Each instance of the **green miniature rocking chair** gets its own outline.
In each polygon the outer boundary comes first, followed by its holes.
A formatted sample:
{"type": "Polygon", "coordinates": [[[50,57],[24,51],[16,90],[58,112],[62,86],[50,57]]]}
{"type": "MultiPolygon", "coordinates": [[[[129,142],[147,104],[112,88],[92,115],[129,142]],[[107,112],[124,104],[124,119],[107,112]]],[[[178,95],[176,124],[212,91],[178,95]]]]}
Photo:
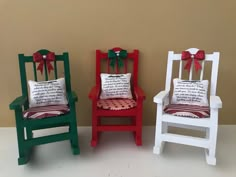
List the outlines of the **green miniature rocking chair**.
{"type": "Polygon", "coordinates": [[[9,105],[10,109],[15,111],[15,115],[17,135],[19,156],[18,161],[18,165],[26,164],[29,160],[32,147],[43,144],[66,140],[70,140],[72,150],[74,154],[80,154],[78,139],[75,104],[77,101],[77,95],[71,90],[70,73],[69,58],[68,53],[64,53],[61,55],[56,55],[52,52],[44,49],[38,51],[31,56],[26,56],[23,54],[18,54],[19,60],[22,96],[17,98],[9,105]],[[63,126],[68,126],[68,132],[50,135],[34,138],[33,135],[33,131],[48,128],[60,127],[63,126]],[[27,81],[27,75],[30,72],[26,72],[26,63],[32,63],[34,79],[34,81],[27,81]],[[64,66],[64,78],[58,78],[59,68],[56,64],[62,62],[64,66]],[[38,78],[42,78],[44,74],[44,81],[38,81],[38,78]],[[48,79],[50,78],[54,75],[54,80],[48,79]],[[42,75],[37,74],[39,69],[42,75]],[[49,75],[52,70],[54,73],[49,75]]]}

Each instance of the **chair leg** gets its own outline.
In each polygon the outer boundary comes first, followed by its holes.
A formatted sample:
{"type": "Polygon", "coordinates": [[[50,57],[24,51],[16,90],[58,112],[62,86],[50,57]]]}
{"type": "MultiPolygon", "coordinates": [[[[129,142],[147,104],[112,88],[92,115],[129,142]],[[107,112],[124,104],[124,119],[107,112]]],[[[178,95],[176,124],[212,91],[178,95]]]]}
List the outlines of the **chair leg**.
{"type": "Polygon", "coordinates": [[[92,147],[96,147],[98,142],[98,133],[97,129],[98,123],[98,117],[95,115],[93,115],[92,120],[92,136],[91,145],[92,147]]]}
{"type": "Polygon", "coordinates": [[[22,114],[22,110],[21,109],[17,109],[16,111],[15,109],[16,126],[17,135],[18,149],[19,154],[18,161],[18,165],[22,165],[27,163],[29,160],[30,153],[30,149],[26,146],[25,142],[26,140],[24,130],[22,114]]]}
{"type": "Polygon", "coordinates": [[[162,140],[162,132],[165,132],[165,134],[168,130],[167,124],[163,123],[158,115],[161,114],[162,110],[162,106],[159,106],[158,104],[157,109],[156,125],[155,136],[155,144],[153,148],[153,153],[156,154],[161,154],[163,150],[164,146],[164,142],[162,140]]]}
{"type": "Polygon", "coordinates": [[[141,146],[142,144],[142,116],[138,115],[136,119],[136,129],[135,138],[135,142],[137,146],[141,146]]]}
{"type": "Polygon", "coordinates": [[[155,137],[155,144],[153,148],[153,153],[156,154],[161,154],[163,150],[164,146],[164,142],[161,140],[161,136],[162,136],[160,131],[158,130],[156,130],[155,137]]]}
{"type": "Polygon", "coordinates": [[[28,147],[26,147],[24,142],[25,140],[24,131],[24,127],[20,126],[17,126],[17,132],[18,148],[19,155],[18,160],[18,165],[22,165],[26,164],[29,160],[29,149],[26,148],[28,147]]]}
{"type": "Polygon", "coordinates": [[[209,137],[210,145],[209,149],[206,149],[205,156],[206,154],[206,160],[209,165],[216,165],[216,156],[215,158],[216,150],[217,136],[217,132],[218,126],[216,125],[214,126],[213,126],[208,130],[206,131],[210,131],[207,134],[209,133],[209,137]]]}
{"type": "Polygon", "coordinates": [[[135,142],[137,146],[141,146],[142,144],[142,128],[140,127],[138,127],[135,134],[135,142]]]}
{"type": "Polygon", "coordinates": [[[72,121],[71,121],[69,129],[70,131],[71,137],[70,141],[71,143],[71,147],[74,155],[76,155],[80,154],[79,142],[78,137],[78,133],[76,120],[76,116],[74,116],[74,120],[72,121]]]}

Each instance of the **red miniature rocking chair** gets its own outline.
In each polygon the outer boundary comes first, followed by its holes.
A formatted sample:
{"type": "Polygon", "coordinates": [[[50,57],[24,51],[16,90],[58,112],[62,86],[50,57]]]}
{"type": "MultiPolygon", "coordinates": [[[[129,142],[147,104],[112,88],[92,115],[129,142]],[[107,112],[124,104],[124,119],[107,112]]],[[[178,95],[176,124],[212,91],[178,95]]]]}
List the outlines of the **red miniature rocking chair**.
{"type": "Polygon", "coordinates": [[[100,132],[107,131],[129,131],[134,132],[135,141],[138,146],[142,145],[142,119],[143,101],[145,97],[144,93],[140,87],[138,87],[138,68],[139,50],[133,50],[133,52],[127,53],[127,51],[117,47],[110,50],[106,53],[101,52],[100,50],[96,50],[96,86],[93,87],[89,94],[89,97],[92,101],[92,135],[91,146],[95,147],[98,142],[98,136],[100,132]],[[122,124],[104,125],[101,120],[103,118],[112,118],[111,117],[115,118],[119,117],[128,118],[132,119],[131,124],[122,124]],[[104,63],[106,70],[104,73],[102,70],[104,63]]]}

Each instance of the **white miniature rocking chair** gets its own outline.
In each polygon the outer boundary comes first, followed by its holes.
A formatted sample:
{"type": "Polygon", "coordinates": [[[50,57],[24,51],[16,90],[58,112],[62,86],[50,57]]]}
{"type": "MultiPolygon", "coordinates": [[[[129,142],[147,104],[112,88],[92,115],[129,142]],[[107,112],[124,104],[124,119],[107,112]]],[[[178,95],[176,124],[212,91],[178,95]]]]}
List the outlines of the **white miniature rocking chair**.
{"type": "Polygon", "coordinates": [[[216,151],[217,134],[218,124],[218,109],[223,107],[220,97],[216,96],[217,79],[219,59],[219,52],[215,52],[211,54],[207,54],[202,50],[191,48],[179,54],[169,51],[168,56],[168,60],[166,76],[165,90],[157,94],[153,99],[156,104],[157,102],[156,126],[155,139],[155,144],[153,150],[154,154],[161,154],[165,142],[170,142],[205,148],[206,160],[209,165],[216,165],[216,159],[215,155],[216,151]],[[206,133],[205,138],[177,134],[168,132],[168,128],[169,126],[189,129],[200,130],[206,133]],[[173,65],[174,61],[179,62],[179,78],[174,80],[173,96],[171,102],[169,97],[171,88],[173,65]],[[205,62],[212,62],[211,70],[211,79],[203,80],[204,76],[204,68],[205,62]],[[185,65],[184,69],[189,69],[189,80],[182,80],[183,76],[182,71],[184,65],[185,65]],[[201,70],[199,80],[192,80],[194,69],[201,70]],[[209,87],[210,93],[208,94],[207,93],[209,80],[209,87]],[[209,96],[209,106],[207,96],[207,95],[209,96]],[[191,89],[194,90],[192,93],[191,89]]]}

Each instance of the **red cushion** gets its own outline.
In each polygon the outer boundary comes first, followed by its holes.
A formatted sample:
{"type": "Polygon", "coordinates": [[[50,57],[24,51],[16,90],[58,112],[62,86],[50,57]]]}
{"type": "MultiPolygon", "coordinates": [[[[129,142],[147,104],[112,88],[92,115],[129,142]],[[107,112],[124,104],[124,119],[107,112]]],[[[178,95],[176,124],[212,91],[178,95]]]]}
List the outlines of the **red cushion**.
{"type": "Polygon", "coordinates": [[[97,103],[97,107],[102,109],[117,110],[129,109],[135,107],[137,105],[135,100],[131,99],[100,99],[97,103]]]}
{"type": "Polygon", "coordinates": [[[48,106],[34,107],[30,108],[22,113],[24,118],[36,119],[40,119],[50,117],[61,115],[66,113],[70,111],[69,107],[66,105],[51,105],[53,106],[48,106]]]}
{"type": "Polygon", "coordinates": [[[177,116],[189,117],[194,118],[205,118],[210,117],[210,110],[209,106],[199,106],[193,105],[175,104],[171,104],[167,106],[166,106],[164,110],[165,113],[171,114],[177,116]]]}

